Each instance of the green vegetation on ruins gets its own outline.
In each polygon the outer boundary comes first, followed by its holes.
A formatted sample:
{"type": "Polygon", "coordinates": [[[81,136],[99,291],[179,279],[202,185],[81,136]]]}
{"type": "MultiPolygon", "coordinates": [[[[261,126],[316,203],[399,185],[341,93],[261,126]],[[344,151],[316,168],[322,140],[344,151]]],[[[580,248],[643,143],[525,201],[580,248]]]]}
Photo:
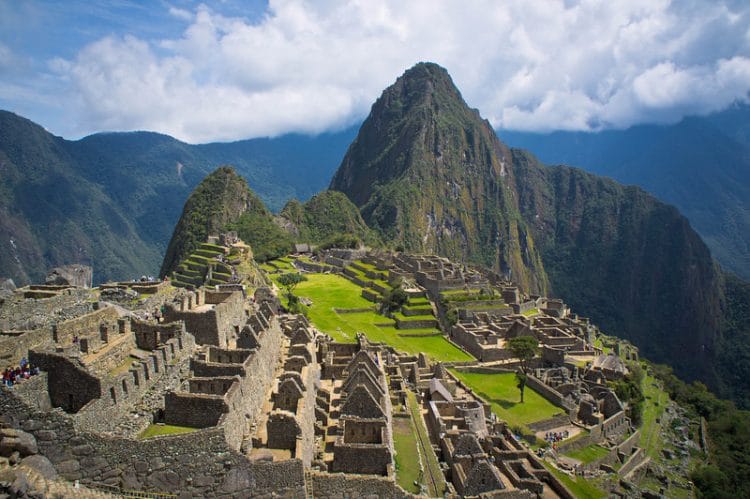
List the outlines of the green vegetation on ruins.
{"type": "Polygon", "coordinates": [[[421,488],[414,485],[415,482],[420,483],[422,480],[419,455],[417,448],[416,432],[411,418],[394,417],[393,420],[393,436],[395,452],[394,460],[395,462],[397,483],[408,492],[418,494],[421,488]]]}
{"type": "Polygon", "coordinates": [[[419,452],[422,458],[422,464],[425,472],[423,477],[423,481],[427,487],[427,491],[430,497],[440,497],[444,495],[446,486],[442,472],[439,463],[431,446],[428,433],[422,416],[420,406],[415,395],[411,390],[406,390],[407,402],[416,433],[417,441],[419,448],[419,452]]]}
{"type": "Polygon", "coordinates": [[[566,452],[565,455],[581,461],[584,465],[605,457],[609,452],[610,450],[598,444],[592,444],[585,447],[571,451],[566,452]]]}
{"type": "MultiPolygon", "coordinates": [[[[385,343],[401,351],[412,354],[423,352],[434,360],[443,361],[468,361],[474,359],[451,343],[437,329],[409,329],[408,331],[396,329],[394,321],[377,313],[374,304],[361,297],[362,288],[342,277],[335,274],[321,274],[307,273],[308,280],[299,284],[294,291],[297,296],[311,300],[312,304],[307,309],[309,319],[319,330],[331,336],[336,341],[352,343],[356,341],[356,332],[364,332],[371,341],[385,343]],[[363,309],[368,311],[348,312],[363,309]]],[[[271,274],[272,279],[276,279],[279,274],[271,274]]]]}
{"type": "Polygon", "coordinates": [[[506,421],[512,427],[524,427],[528,424],[548,419],[565,411],[561,408],[553,405],[532,389],[526,390],[524,402],[520,403],[519,394],[515,374],[511,373],[487,374],[466,372],[456,369],[450,369],[451,373],[480,396],[490,403],[493,411],[500,419],[506,421]]]}
{"type": "Polygon", "coordinates": [[[144,439],[159,436],[174,435],[195,432],[196,428],[162,424],[151,424],[142,432],[138,436],[139,439],[144,439]]]}

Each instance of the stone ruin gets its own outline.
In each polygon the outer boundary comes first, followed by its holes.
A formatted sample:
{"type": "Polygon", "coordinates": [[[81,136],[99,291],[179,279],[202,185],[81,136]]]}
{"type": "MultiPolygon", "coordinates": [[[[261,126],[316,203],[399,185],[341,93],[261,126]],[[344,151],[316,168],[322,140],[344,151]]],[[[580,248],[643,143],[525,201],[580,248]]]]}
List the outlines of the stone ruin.
{"type": "Polygon", "coordinates": [[[93,269],[89,266],[78,264],[74,264],[54,268],[49,271],[45,279],[45,284],[53,286],[70,286],[87,288],[91,286],[93,275],[93,269]]]}

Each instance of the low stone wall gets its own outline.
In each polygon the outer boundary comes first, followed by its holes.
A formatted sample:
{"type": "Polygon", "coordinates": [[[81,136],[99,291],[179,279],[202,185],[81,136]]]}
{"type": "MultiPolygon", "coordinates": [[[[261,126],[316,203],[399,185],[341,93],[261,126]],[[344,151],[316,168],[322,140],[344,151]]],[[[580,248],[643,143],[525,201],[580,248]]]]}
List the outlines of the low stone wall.
{"type": "Polygon", "coordinates": [[[361,296],[367,300],[373,302],[378,302],[380,295],[379,295],[375,292],[369,289],[365,288],[363,288],[361,292],[361,296]]]}
{"type": "Polygon", "coordinates": [[[438,324],[437,320],[433,318],[428,319],[414,320],[406,320],[396,319],[396,325],[397,329],[402,329],[406,330],[411,329],[418,329],[437,328],[438,324]]]}
{"type": "Polygon", "coordinates": [[[53,340],[59,344],[64,345],[69,345],[73,343],[74,336],[82,337],[89,333],[94,333],[98,335],[100,324],[113,325],[113,330],[116,328],[119,315],[116,309],[110,306],[104,306],[85,315],[56,324],[53,328],[53,340]]]}
{"type": "Polygon", "coordinates": [[[51,332],[46,328],[29,331],[26,331],[21,334],[16,335],[0,336],[0,364],[6,367],[19,365],[22,358],[27,357],[29,350],[50,347],[52,344],[52,339],[51,332]]]}
{"type": "Polygon", "coordinates": [[[361,307],[363,308],[342,309],[338,308],[334,308],[334,312],[341,314],[358,313],[362,313],[373,312],[373,307],[361,307]]]}
{"type": "Polygon", "coordinates": [[[627,459],[623,465],[618,471],[618,475],[623,477],[628,475],[632,471],[646,458],[646,454],[644,449],[639,448],[627,459]]]}
{"type": "Polygon", "coordinates": [[[216,426],[223,415],[229,411],[229,407],[223,396],[185,393],[166,393],[165,398],[165,414],[164,419],[167,424],[200,428],[205,428],[216,426]]]}
{"type": "Polygon", "coordinates": [[[564,399],[563,395],[547,385],[532,375],[527,375],[527,385],[533,389],[551,403],[559,407],[561,407],[567,410],[572,410],[575,408],[571,403],[564,399]]]}
{"type": "Polygon", "coordinates": [[[271,463],[253,462],[227,446],[222,429],[209,429],[187,434],[154,438],[141,441],[103,436],[76,430],[70,417],[58,411],[44,413],[35,411],[20,400],[12,391],[1,387],[0,412],[23,429],[36,437],[40,453],[50,460],[58,473],[67,480],[79,480],[85,485],[100,483],[121,487],[127,490],[138,490],[179,494],[183,497],[237,497],[260,496],[302,497],[304,493],[304,470],[301,460],[291,460],[271,463]]]}
{"type": "Polygon", "coordinates": [[[533,423],[527,425],[531,430],[535,432],[542,431],[546,431],[566,425],[570,423],[570,418],[568,414],[562,414],[554,417],[533,423]]]}
{"type": "Polygon", "coordinates": [[[631,454],[634,448],[638,446],[640,440],[641,432],[640,430],[636,430],[634,433],[617,446],[617,450],[627,455],[631,454]]]}
{"type": "Polygon", "coordinates": [[[328,264],[324,264],[300,260],[295,260],[294,265],[299,269],[307,272],[316,273],[324,273],[328,272],[337,273],[341,273],[341,268],[333,266],[328,264]]]}
{"type": "Polygon", "coordinates": [[[312,482],[312,497],[323,499],[333,499],[367,497],[403,499],[413,496],[402,489],[391,479],[382,477],[368,476],[361,476],[339,473],[321,473],[312,471],[308,474],[312,482]]]}

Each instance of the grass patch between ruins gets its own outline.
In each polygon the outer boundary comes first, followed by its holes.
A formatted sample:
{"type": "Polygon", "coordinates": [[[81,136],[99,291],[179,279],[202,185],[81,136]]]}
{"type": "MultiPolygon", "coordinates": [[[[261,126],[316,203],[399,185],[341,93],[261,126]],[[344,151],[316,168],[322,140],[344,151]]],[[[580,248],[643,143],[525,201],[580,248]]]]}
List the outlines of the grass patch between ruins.
{"type": "Polygon", "coordinates": [[[597,444],[593,444],[588,446],[568,452],[565,454],[570,457],[579,460],[584,464],[588,464],[605,457],[609,453],[609,449],[597,444]]]}
{"type": "Polygon", "coordinates": [[[423,352],[428,356],[438,361],[470,361],[474,359],[441,336],[423,336],[440,331],[432,329],[397,330],[393,320],[378,314],[373,311],[339,314],[333,309],[350,309],[371,308],[373,304],[362,297],[360,287],[344,278],[334,274],[311,274],[305,274],[308,280],[299,284],[295,290],[296,296],[308,298],[312,301],[308,314],[310,320],[320,330],[340,342],[356,342],[356,332],[364,332],[371,341],[385,343],[401,351],[412,354],[423,352]],[[422,336],[408,337],[402,336],[403,332],[422,336]]]}
{"type": "Polygon", "coordinates": [[[648,456],[654,459],[658,458],[663,445],[663,440],[660,435],[661,431],[661,426],[660,421],[662,417],[669,400],[668,394],[659,387],[655,378],[647,374],[644,377],[642,383],[642,390],[645,398],[643,408],[641,432],[639,446],[645,450],[648,456]]]}
{"type": "Polygon", "coordinates": [[[414,482],[421,482],[421,470],[419,464],[419,457],[415,432],[410,418],[393,418],[393,435],[394,445],[396,453],[395,458],[397,482],[406,491],[417,494],[420,492],[420,487],[414,485],[414,482]]]}
{"type": "Polygon", "coordinates": [[[197,428],[160,424],[151,424],[142,432],[138,436],[139,439],[145,439],[157,436],[173,435],[189,433],[197,431],[197,428]]]}
{"type": "Polygon", "coordinates": [[[430,497],[443,497],[446,487],[445,481],[436,456],[432,449],[429,438],[428,433],[421,415],[421,410],[415,394],[411,391],[407,389],[406,393],[409,407],[414,429],[416,429],[416,438],[423,443],[423,447],[420,453],[423,459],[422,463],[425,468],[424,481],[427,487],[427,491],[430,497]]]}
{"type": "Polygon", "coordinates": [[[548,419],[562,412],[562,409],[552,404],[531,388],[527,386],[524,392],[524,403],[520,403],[519,391],[516,385],[515,374],[511,373],[490,374],[462,372],[451,368],[452,373],[465,384],[490,403],[493,411],[500,419],[505,421],[511,426],[525,426],[531,423],[548,419]]]}
{"type": "Polygon", "coordinates": [[[598,499],[607,497],[606,493],[592,484],[591,482],[581,477],[574,478],[563,472],[555,468],[545,461],[544,463],[548,470],[564,484],[577,499],[598,499]]]}

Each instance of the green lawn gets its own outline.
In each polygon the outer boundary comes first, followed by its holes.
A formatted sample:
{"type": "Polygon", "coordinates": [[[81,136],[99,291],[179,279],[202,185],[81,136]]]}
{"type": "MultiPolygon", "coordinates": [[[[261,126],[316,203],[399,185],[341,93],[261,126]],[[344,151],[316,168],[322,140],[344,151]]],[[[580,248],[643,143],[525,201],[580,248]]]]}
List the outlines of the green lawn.
{"type": "Polygon", "coordinates": [[[430,307],[430,302],[428,298],[424,297],[416,297],[414,298],[409,298],[408,302],[408,306],[411,307],[415,308],[423,306],[430,307]]]}
{"type": "Polygon", "coordinates": [[[524,392],[524,403],[520,403],[519,391],[516,385],[515,374],[511,373],[492,374],[468,373],[451,369],[452,373],[478,394],[491,404],[492,409],[500,419],[504,420],[511,426],[524,426],[531,423],[547,419],[561,413],[563,409],[553,405],[536,392],[527,386],[524,392]]]}
{"type": "Polygon", "coordinates": [[[566,453],[567,456],[578,460],[585,464],[593,462],[604,457],[609,453],[608,449],[597,444],[594,444],[566,453]]]}
{"type": "Polygon", "coordinates": [[[421,482],[421,472],[415,432],[410,418],[393,418],[393,437],[396,454],[395,459],[397,483],[408,492],[418,494],[420,491],[420,487],[414,485],[414,482],[421,482]]]}
{"type": "Polygon", "coordinates": [[[416,431],[417,444],[421,443],[423,462],[425,469],[424,483],[427,485],[427,490],[430,497],[442,497],[445,492],[445,481],[436,456],[430,444],[429,437],[420,411],[420,407],[413,392],[407,389],[406,393],[413,424],[416,431]]]}
{"type": "Polygon", "coordinates": [[[168,425],[151,424],[142,432],[138,436],[139,439],[144,439],[156,436],[171,435],[187,433],[197,431],[197,428],[168,425]]]}
{"type": "Polygon", "coordinates": [[[560,480],[573,494],[577,499],[598,499],[607,497],[607,493],[596,487],[589,481],[581,477],[573,478],[567,474],[560,471],[545,462],[544,463],[548,470],[560,480]]]}
{"type": "Polygon", "coordinates": [[[309,298],[313,303],[309,308],[309,318],[318,329],[328,334],[337,341],[346,342],[356,342],[356,332],[364,332],[371,341],[386,343],[401,351],[412,354],[424,353],[436,360],[445,361],[468,361],[474,359],[441,336],[421,337],[404,337],[399,335],[405,332],[409,334],[430,334],[438,331],[430,329],[397,330],[393,320],[373,312],[364,312],[337,314],[334,309],[352,309],[372,307],[372,303],[361,297],[361,288],[343,277],[333,274],[304,274],[309,279],[299,284],[295,290],[296,296],[309,298]],[[387,323],[387,327],[377,326],[387,323]]]}
{"type": "Polygon", "coordinates": [[[657,381],[651,376],[645,374],[642,384],[642,389],[645,399],[643,409],[641,432],[639,447],[640,445],[653,460],[659,457],[663,444],[663,440],[660,435],[661,429],[661,425],[656,421],[661,418],[669,399],[668,395],[656,385],[657,381]]]}

